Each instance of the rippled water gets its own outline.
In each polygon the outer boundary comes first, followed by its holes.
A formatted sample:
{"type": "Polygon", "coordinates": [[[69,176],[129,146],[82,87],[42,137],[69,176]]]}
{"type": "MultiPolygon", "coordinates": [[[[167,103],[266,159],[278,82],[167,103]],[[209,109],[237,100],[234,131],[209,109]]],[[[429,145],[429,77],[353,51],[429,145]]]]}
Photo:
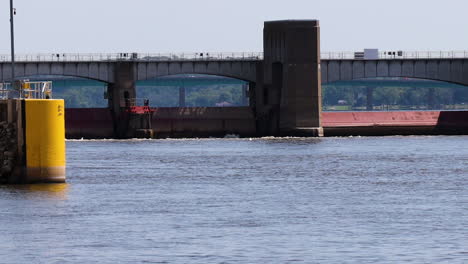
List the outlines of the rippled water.
{"type": "Polygon", "coordinates": [[[371,138],[277,139],[235,139],[120,141],[67,141],[68,184],[54,185],[0,186],[0,263],[294,263],[468,263],[468,137],[376,137],[371,138]]]}

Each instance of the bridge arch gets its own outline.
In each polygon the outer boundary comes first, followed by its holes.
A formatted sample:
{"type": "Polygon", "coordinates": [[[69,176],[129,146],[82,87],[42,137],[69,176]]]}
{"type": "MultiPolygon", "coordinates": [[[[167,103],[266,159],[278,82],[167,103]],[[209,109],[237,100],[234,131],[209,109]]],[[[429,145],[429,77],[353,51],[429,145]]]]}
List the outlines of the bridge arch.
{"type": "MultiPolygon", "coordinates": [[[[17,62],[15,65],[15,76],[22,78],[30,76],[46,75],[51,76],[68,76],[88,79],[108,83],[114,82],[114,65],[110,62],[55,62],[45,61],[43,62],[17,62]]],[[[0,80],[9,81],[11,78],[11,64],[7,63],[0,63],[0,80]]]]}
{"type": "Polygon", "coordinates": [[[248,82],[255,83],[256,81],[256,73],[258,61],[168,61],[164,62],[136,62],[136,80],[141,81],[167,76],[186,74],[198,74],[219,76],[237,79],[248,82]]]}
{"type": "Polygon", "coordinates": [[[249,82],[247,81],[223,76],[202,74],[178,74],[174,75],[163,76],[139,81],[136,82],[136,97],[149,99],[152,106],[165,107],[222,107],[249,106],[248,89],[249,91],[249,82]]]}
{"type": "Polygon", "coordinates": [[[455,82],[442,80],[438,79],[431,79],[419,77],[397,76],[393,76],[391,77],[370,77],[354,79],[344,80],[337,80],[330,82],[321,82],[325,85],[338,85],[367,86],[381,86],[402,87],[407,87],[405,88],[413,87],[422,88],[428,86],[438,88],[445,88],[448,86],[468,86],[468,84],[459,83],[455,82]]]}
{"type": "Polygon", "coordinates": [[[465,85],[452,82],[419,78],[379,77],[375,78],[371,77],[352,80],[335,81],[323,84],[323,104],[326,110],[333,110],[330,106],[342,105],[335,109],[344,108],[341,110],[362,110],[363,106],[370,110],[376,110],[373,106],[380,110],[384,106],[394,110],[407,110],[416,109],[420,110],[451,109],[455,110],[466,109],[468,105],[468,90],[465,85]]]}
{"type": "Polygon", "coordinates": [[[394,60],[386,59],[384,60],[322,60],[321,65],[322,79],[322,83],[329,83],[337,81],[348,81],[366,78],[391,77],[396,77],[420,79],[440,81],[468,86],[468,59],[396,59],[394,60]]]}
{"type": "Polygon", "coordinates": [[[108,102],[105,96],[108,85],[107,83],[89,78],[61,75],[29,75],[27,76],[21,76],[20,78],[32,81],[52,81],[52,97],[57,98],[64,99],[67,108],[103,108],[108,106],[108,102]]]}
{"type": "Polygon", "coordinates": [[[20,75],[16,74],[16,78],[20,79],[39,80],[45,81],[50,80],[54,81],[65,80],[69,78],[73,79],[74,78],[82,80],[93,81],[101,83],[108,85],[109,83],[103,80],[95,78],[82,76],[80,75],[75,75],[55,74],[40,74],[24,75],[20,75]]]}

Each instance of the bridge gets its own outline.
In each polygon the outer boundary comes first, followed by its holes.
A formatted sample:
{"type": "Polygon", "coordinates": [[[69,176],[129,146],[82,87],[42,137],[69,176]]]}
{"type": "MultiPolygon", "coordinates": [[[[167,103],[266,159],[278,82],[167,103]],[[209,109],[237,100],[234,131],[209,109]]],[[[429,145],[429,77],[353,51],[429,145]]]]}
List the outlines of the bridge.
{"type": "Polygon", "coordinates": [[[388,58],[373,60],[339,59],[334,59],[322,60],[322,82],[325,83],[339,81],[346,81],[366,78],[389,77],[400,77],[415,78],[441,81],[465,85],[468,85],[468,53],[464,53],[466,57],[445,57],[435,58],[431,57],[421,58],[388,58]]]}
{"type": "MultiPolygon", "coordinates": [[[[261,60],[258,53],[253,53],[249,54],[239,53],[225,54],[221,53],[215,56],[205,57],[195,53],[191,56],[182,54],[177,55],[171,54],[149,54],[121,53],[119,54],[53,54],[21,55],[16,57],[15,72],[16,77],[26,77],[38,75],[51,75],[70,76],[90,79],[108,83],[115,83],[117,80],[116,74],[120,65],[131,64],[130,72],[133,77],[134,81],[142,81],[164,76],[183,74],[202,74],[224,76],[251,82],[255,82],[256,78],[256,68],[257,62],[261,60]]],[[[9,62],[10,57],[5,55],[0,57],[0,80],[11,80],[11,66],[9,62]]]]}
{"type": "MultiPolygon", "coordinates": [[[[288,20],[265,22],[264,33],[264,53],[216,53],[202,52],[187,54],[153,54],[131,53],[105,54],[55,54],[21,55],[15,58],[15,77],[28,77],[36,75],[52,75],[71,76],[91,79],[107,83],[109,105],[113,118],[117,137],[128,137],[128,127],[129,121],[124,119],[123,110],[127,99],[136,97],[135,82],[165,76],[183,74],[207,74],[235,78],[249,83],[250,110],[255,119],[256,135],[321,135],[321,83],[381,77],[403,77],[429,79],[468,85],[468,52],[387,52],[379,54],[378,58],[368,60],[351,53],[320,53],[319,22],[315,20],[288,20]]],[[[9,56],[0,54],[0,80],[7,81],[13,76],[9,56]]]]}
{"type": "MultiPolygon", "coordinates": [[[[39,75],[48,75],[71,76],[95,80],[107,83],[114,83],[116,79],[115,74],[116,65],[127,62],[132,63],[136,81],[142,81],[165,76],[184,74],[204,74],[228,77],[255,83],[257,82],[257,64],[263,61],[263,52],[253,53],[204,53],[158,54],[132,53],[93,54],[28,54],[15,56],[16,63],[15,72],[17,77],[27,77],[39,75]]],[[[381,77],[402,77],[435,80],[459,84],[468,85],[468,51],[428,52],[403,52],[397,57],[381,52],[378,59],[368,60],[354,57],[354,53],[348,52],[326,52],[321,54],[321,79],[323,83],[381,77]]],[[[0,81],[7,81],[11,80],[11,55],[0,55],[0,81]]]]}
{"type": "MultiPolygon", "coordinates": [[[[48,75],[71,76],[95,80],[107,83],[114,83],[116,79],[114,72],[118,63],[130,62],[134,64],[135,80],[142,81],[164,76],[184,74],[204,74],[228,77],[255,83],[257,76],[257,63],[263,61],[263,52],[241,53],[226,53],[192,53],[170,54],[121,53],[101,54],[28,54],[15,56],[16,64],[15,71],[17,77],[29,77],[39,75],[48,75]]],[[[354,57],[354,53],[348,52],[326,52],[321,54],[321,84],[339,81],[348,81],[367,78],[388,77],[399,77],[416,78],[441,81],[465,85],[468,85],[468,51],[449,51],[447,52],[403,52],[397,57],[381,52],[378,59],[368,60],[354,57]]],[[[11,80],[11,55],[0,55],[0,81],[7,81],[11,80]]]]}

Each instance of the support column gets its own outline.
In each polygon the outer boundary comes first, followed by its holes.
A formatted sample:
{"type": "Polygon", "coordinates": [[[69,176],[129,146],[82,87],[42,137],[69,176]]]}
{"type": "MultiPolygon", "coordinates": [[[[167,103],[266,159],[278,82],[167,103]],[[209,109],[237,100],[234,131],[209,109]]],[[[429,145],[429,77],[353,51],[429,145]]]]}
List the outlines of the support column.
{"type": "Polygon", "coordinates": [[[434,110],[436,108],[435,97],[435,88],[429,88],[428,91],[427,95],[428,105],[428,110],[434,110]]]}
{"type": "Polygon", "coordinates": [[[367,97],[366,108],[368,111],[372,111],[373,109],[373,97],[374,87],[367,86],[366,88],[367,92],[367,97]]]}
{"type": "Polygon", "coordinates": [[[185,107],[186,105],[186,91],[185,86],[180,86],[179,89],[179,107],[185,107]]]}
{"type": "Polygon", "coordinates": [[[124,138],[128,137],[129,121],[129,117],[124,108],[129,105],[130,99],[136,98],[135,79],[135,66],[133,62],[117,62],[114,67],[114,82],[108,85],[108,106],[112,112],[114,123],[114,133],[117,138],[124,138]]]}
{"type": "Polygon", "coordinates": [[[250,107],[253,111],[255,114],[255,109],[257,97],[256,96],[257,87],[256,83],[252,82],[249,82],[248,87],[248,103],[250,107]]]}
{"type": "Polygon", "coordinates": [[[320,35],[319,22],[315,20],[286,20],[265,22],[264,33],[264,51],[263,82],[261,89],[263,96],[262,104],[256,109],[257,120],[262,120],[261,130],[265,131],[267,135],[295,136],[323,136],[323,131],[321,124],[321,110],[322,106],[320,62],[320,35]]]}
{"type": "Polygon", "coordinates": [[[242,87],[242,93],[241,97],[242,95],[241,102],[242,106],[248,106],[248,93],[249,85],[247,84],[243,84],[242,87]]]}

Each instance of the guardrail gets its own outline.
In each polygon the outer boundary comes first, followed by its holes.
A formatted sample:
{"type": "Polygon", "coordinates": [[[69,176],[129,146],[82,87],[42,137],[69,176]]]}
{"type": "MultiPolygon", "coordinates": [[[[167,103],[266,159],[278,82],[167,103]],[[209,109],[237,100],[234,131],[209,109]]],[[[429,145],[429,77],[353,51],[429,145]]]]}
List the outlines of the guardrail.
{"type": "MultiPolygon", "coordinates": [[[[443,59],[464,58],[468,58],[468,51],[395,51],[382,51],[378,53],[378,59],[443,59]]],[[[356,52],[346,52],[321,52],[321,59],[329,60],[334,59],[348,59],[352,60],[357,59],[364,59],[362,58],[356,58],[356,52]]]]}
{"type": "MultiPolygon", "coordinates": [[[[118,61],[122,60],[141,61],[182,61],[186,60],[190,61],[197,60],[263,60],[263,53],[257,52],[235,52],[227,53],[229,52],[220,53],[200,52],[198,53],[181,53],[177,54],[173,53],[111,53],[107,54],[101,53],[62,53],[40,54],[19,54],[15,55],[15,61],[20,62],[67,62],[84,61],[88,62],[99,61],[118,61]]],[[[0,55],[0,62],[11,62],[11,55],[0,55]]]]}
{"type": "Polygon", "coordinates": [[[51,98],[52,94],[52,81],[15,81],[14,86],[10,83],[0,83],[0,99],[14,98],[18,98],[23,99],[21,98],[32,99],[47,99],[51,98]]]}
{"type": "MultiPolygon", "coordinates": [[[[183,61],[206,60],[210,61],[221,60],[263,60],[263,52],[225,52],[221,53],[201,52],[197,53],[107,53],[61,53],[39,54],[19,54],[15,55],[15,61],[20,62],[71,62],[84,61],[88,62],[99,61],[118,61],[122,60],[137,61],[183,61]]],[[[381,51],[378,55],[378,59],[437,59],[468,58],[468,51],[381,51]]],[[[351,52],[321,52],[321,59],[327,60],[336,59],[364,59],[356,57],[356,52],[351,52]]],[[[0,55],[0,62],[11,62],[11,55],[0,55]]]]}
{"type": "Polygon", "coordinates": [[[149,99],[147,98],[127,98],[126,100],[125,98],[125,103],[126,107],[141,106],[149,106],[149,99]]]}
{"type": "Polygon", "coordinates": [[[0,99],[5,99],[9,98],[9,95],[12,90],[11,88],[11,84],[9,83],[1,83],[0,81],[0,99]]]}

